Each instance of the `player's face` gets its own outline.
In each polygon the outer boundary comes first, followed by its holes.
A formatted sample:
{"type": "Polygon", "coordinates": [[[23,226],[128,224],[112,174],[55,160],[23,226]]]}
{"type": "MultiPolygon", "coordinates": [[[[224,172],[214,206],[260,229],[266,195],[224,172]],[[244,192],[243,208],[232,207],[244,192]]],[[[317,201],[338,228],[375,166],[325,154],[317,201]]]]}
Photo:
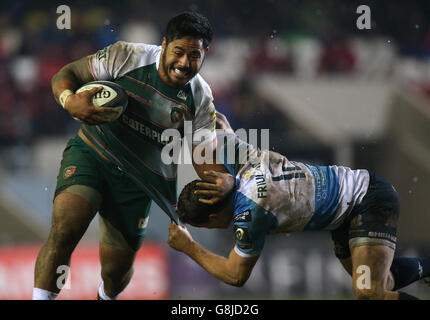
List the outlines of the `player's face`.
{"type": "Polygon", "coordinates": [[[189,37],[183,37],[185,38],[176,39],[167,44],[165,38],[163,38],[162,49],[160,64],[159,73],[163,80],[170,85],[176,87],[184,85],[194,77],[199,71],[203,63],[205,55],[207,51],[203,46],[203,41],[200,39],[189,37]]]}
{"type": "Polygon", "coordinates": [[[233,212],[230,206],[227,206],[219,212],[210,214],[209,217],[209,221],[204,223],[197,224],[189,223],[191,226],[202,228],[200,227],[211,229],[223,229],[228,228],[231,222],[233,212]]]}

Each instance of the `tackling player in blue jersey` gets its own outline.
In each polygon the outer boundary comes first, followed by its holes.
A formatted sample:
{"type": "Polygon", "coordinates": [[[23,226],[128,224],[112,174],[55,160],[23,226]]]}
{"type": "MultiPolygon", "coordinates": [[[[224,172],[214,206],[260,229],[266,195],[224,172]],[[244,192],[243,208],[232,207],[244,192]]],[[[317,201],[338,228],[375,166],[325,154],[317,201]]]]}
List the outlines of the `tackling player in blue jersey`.
{"type": "Polygon", "coordinates": [[[364,169],[356,170],[340,166],[317,166],[291,161],[278,153],[265,150],[261,151],[238,139],[234,134],[226,118],[218,113],[217,124],[227,133],[218,135],[218,147],[224,150],[216,154],[236,180],[235,189],[229,198],[217,204],[201,199],[202,195],[218,195],[228,178],[227,174],[212,171],[207,174],[208,182],[194,181],[185,186],[179,198],[178,213],[181,221],[197,227],[216,228],[226,228],[233,222],[236,245],[227,258],[213,254],[194,241],[185,227],[172,224],[169,231],[169,245],[175,249],[184,252],[215,277],[231,285],[242,286],[247,280],[263,248],[266,236],[271,233],[287,233],[308,230],[330,229],[334,243],[335,254],[352,278],[355,296],[359,299],[417,299],[412,296],[397,290],[413,282],[430,275],[430,258],[394,258],[399,207],[397,194],[392,185],[383,179],[364,169]],[[368,273],[369,282],[364,284],[359,279],[364,270],[368,273]],[[228,150],[234,150],[234,161],[228,161],[228,150]]]}

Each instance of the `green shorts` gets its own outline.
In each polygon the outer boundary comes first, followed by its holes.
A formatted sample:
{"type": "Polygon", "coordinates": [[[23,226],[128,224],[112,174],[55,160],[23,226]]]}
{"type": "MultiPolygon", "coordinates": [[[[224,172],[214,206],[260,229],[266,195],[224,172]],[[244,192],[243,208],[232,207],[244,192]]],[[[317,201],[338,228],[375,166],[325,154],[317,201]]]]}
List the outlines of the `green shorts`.
{"type": "Polygon", "coordinates": [[[77,194],[86,199],[100,215],[100,221],[101,241],[109,246],[121,249],[130,249],[136,251],[140,248],[148,223],[151,200],[128,176],[115,165],[105,161],[78,136],[69,141],[64,151],[57,180],[55,195],[65,191],[77,194]]]}

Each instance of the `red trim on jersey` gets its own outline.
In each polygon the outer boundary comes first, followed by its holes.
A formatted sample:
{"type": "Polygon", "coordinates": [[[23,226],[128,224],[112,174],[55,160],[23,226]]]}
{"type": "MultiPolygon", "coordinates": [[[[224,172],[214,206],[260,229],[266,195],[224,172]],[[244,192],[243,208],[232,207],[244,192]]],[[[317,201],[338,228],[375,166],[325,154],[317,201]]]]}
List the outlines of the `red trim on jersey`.
{"type": "Polygon", "coordinates": [[[125,78],[136,83],[145,87],[155,92],[165,99],[174,103],[181,106],[185,107],[188,111],[190,114],[191,112],[187,105],[180,103],[166,96],[151,86],[136,79],[126,76],[122,77],[125,78]]]}
{"type": "MultiPolygon", "coordinates": [[[[137,100],[143,104],[147,105],[144,100],[143,100],[137,95],[129,91],[126,91],[127,95],[128,95],[137,100]]],[[[170,127],[162,125],[162,124],[156,122],[149,119],[144,119],[147,121],[164,129],[170,129],[170,127]]],[[[132,111],[128,111],[130,112],[140,117],[141,116],[137,114],[132,111]]]]}

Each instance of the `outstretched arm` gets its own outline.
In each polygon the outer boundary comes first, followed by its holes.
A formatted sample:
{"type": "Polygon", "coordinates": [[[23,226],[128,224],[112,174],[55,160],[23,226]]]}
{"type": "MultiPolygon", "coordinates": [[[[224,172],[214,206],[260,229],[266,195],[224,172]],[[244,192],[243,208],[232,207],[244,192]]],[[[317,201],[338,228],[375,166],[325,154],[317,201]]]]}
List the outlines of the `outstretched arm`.
{"type": "Polygon", "coordinates": [[[175,224],[171,224],[169,230],[169,235],[168,244],[174,249],[182,252],[186,254],[213,276],[222,281],[228,284],[239,287],[244,285],[251,273],[253,268],[259,257],[258,255],[248,258],[240,257],[233,248],[227,258],[217,255],[204,248],[199,244],[193,240],[185,226],[179,226],[175,224]]]}

